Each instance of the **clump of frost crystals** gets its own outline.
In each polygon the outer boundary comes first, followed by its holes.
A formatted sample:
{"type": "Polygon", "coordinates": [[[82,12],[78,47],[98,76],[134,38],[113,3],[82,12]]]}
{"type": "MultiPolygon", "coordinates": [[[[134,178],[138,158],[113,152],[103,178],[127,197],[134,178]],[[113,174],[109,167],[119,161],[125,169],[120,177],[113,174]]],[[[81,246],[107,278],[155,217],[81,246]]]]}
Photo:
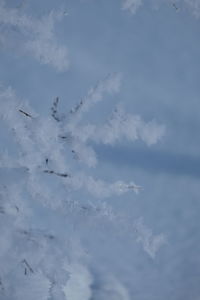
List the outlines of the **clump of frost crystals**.
{"type": "MultiPolygon", "coordinates": [[[[99,222],[105,220],[118,224],[118,217],[106,200],[92,201],[93,197],[103,199],[134,191],[138,193],[141,188],[132,181],[128,182],[119,181],[115,182],[108,182],[102,179],[93,177],[89,171],[91,167],[95,167],[98,163],[97,157],[92,145],[99,143],[113,145],[124,138],[130,141],[141,139],[148,145],[156,143],[162,136],[165,128],[155,122],[145,123],[141,117],[128,114],[118,105],[106,123],[99,126],[88,122],[84,125],[84,115],[92,106],[101,101],[107,96],[119,92],[121,77],[118,73],[107,77],[88,92],[86,96],[66,114],[59,113],[59,98],[54,99],[49,117],[41,117],[31,108],[29,104],[19,100],[10,88],[0,90],[0,99],[1,137],[5,146],[0,155],[0,226],[1,230],[0,241],[0,298],[5,300],[46,299],[59,300],[65,299],[76,300],[83,299],[88,300],[94,295],[91,287],[93,280],[88,261],[89,257],[86,250],[81,248],[81,233],[73,228],[81,222],[81,227],[87,226],[88,219],[92,218],[99,222]],[[82,199],[83,194],[88,195],[88,199],[82,199]]],[[[137,240],[141,242],[145,250],[152,258],[164,241],[163,237],[155,238],[140,222],[135,225],[137,232],[137,240]]],[[[129,299],[126,289],[119,284],[115,291],[111,291],[110,283],[104,283],[104,291],[98,293],[98,297],[107,293],[127,296],[122,299],[129,299]]],[[[123,222],[119,226],[123,227],[123,222]]]]}
{"type": "Polygon", "coordinates": [[[59,72],[62,72],[67,70],[69,66],[68,50],[64,45],[60,45],[57,40],[55,31],[56,23],[62,20],[64,16],[64,12],[60,11],[56,12],[52,11],[48,14],[40,18],[35,18],[31,15],[26,14],[21,12],[21,10],[16,8],[8,7],[6,1],[0,0],[0,17],[1,23],[0,32],[1,36],[0,40],[3,46],[7,48],[15,46],[19,44],[21,45],[21,51],[29,54],[32,56],[42,64],[47,64],[51,66],[59,72]],[[20,38],[20,42],[13,43],[13,40],[20,38]]]}
{"type": "Polygon", "coordinates": [[[124,10],[128,10],[133,14],[135,14],[138,9],[142,4],[142,0],[123,0],[122,3],[122,9],[124,10]]]}

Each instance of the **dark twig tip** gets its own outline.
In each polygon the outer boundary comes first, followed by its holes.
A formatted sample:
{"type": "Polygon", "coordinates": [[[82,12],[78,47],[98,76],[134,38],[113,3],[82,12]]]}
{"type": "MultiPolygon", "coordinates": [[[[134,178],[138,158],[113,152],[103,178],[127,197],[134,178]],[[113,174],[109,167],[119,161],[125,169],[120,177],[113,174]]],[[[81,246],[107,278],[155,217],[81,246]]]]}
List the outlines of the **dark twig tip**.
{"type": "Polygon", "coordinates": [[[19,108],[19,112],[20,112],[26,116],[32,118],[32,116],[28,113],[20,109],[19,108]]]}

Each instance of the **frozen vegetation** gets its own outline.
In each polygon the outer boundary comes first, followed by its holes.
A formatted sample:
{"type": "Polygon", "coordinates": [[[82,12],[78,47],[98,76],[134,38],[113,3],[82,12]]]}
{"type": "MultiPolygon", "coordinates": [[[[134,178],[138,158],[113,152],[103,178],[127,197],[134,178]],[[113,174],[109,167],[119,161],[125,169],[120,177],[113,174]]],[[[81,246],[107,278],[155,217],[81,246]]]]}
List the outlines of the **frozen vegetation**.
{"type": "MultiPolygon", "coordinates": [[[[91,287],[93,279],[88,266],[87,250],[81,247],[82,231],[75,230],[74,226],[78,224],[86,230],[89,238],[90,232],[87,222],[102,224],[106,221],[112,226],[120,226],[126,235],[127,219],[116,216],[112,208],[102,199],[121,195],[127,192],[137,192],[142,188],[132,181],[128,182],[121,181],[110,182],[91,176],[89,170],[99,164],[95,152],[91,146],[95,143],[113,144],[124,138],[131,140],[141,139],[149,145],[157,142],[162,136],[165,128],[155,122],[146,123],[138,116],[133,116],[124,112],[121,108],[116,107],[106,123],[98,126],[84,121],[84,114],[95,104],[103,100],[107,95],[118,92],[120,85],[120,76],[116,74],[109,76],[88,91],[87,96],[68,112],[64,113],[59,111],[59,97],[53,101],[49,117],[41,117],[26,103],[20,101],[11,89],[2,90],[0,95],[1,105],[1,123],[5,134],[4,152],[2,153],[0,174],[1,178],[1,248],[0,252],[1,266],[1,293],[4,299],[12,299],[14,294],[16,299],[76,299],[90,299],[92,294],[91,287]],[[86,192],[83,200],[76,192],[80,190],[86,192]],[[87,174],[82,167],[83,163],[88,166],[87,174]],[[93,202],[92,197],[100,198],[93,202]]],[[[150,230],[146,228],[141,219],[128,224],[132,229],[136,241],[140,242],[144,250],[153,258],[165,239],[163,235],[153,236],[150,230]]],[[[123,287],[117,285],[118,293],[124,294],[123,299],[128,299],[127,293],[123,287]]]]}
{"type": "MultiPolygon", "coordinates": [[[[166,234],[148,226],[143,215],[137,218],[125,213],[137,204],[137,194],[143,192],[143,182],[137,182],[130,176],[129,180],[124,180],[119,172],[118,181],[109,180],[109,175],[98,170],[102,164],[96,149],[102,145],[114,148],[121,144],[129,145],[139,141],[149,149],[159,143],[165,134],[166,128],[160,120],[150,119],[126,111],[125,99],[117,100],[123,82],[121,73],[111,73],[96,83],[94,80],[93,85],[82,99],[65,109],[62,103],[67,101],[58,96],[53,99],[50,107],[46,107],[48,114],[36,111],[30,100],[20,96],[20,92],[10,84],[2,83],[0,89],[0,134],[1,140],[0,165],[0,299],[5,300],[127,300],[133,299],[128,287],[130,278],[129,273],[129,249],[136,251],[130,255],[137,256],[138,252],[144,252],[148,264],[153,264],[157,254],[169,243],[166,234]],[[116,96],[116,102],[110,112],[104,113],[100,106],[106,107],[105,103],[114,102],[116,96]],[[127,194],[132,194],[133,203],[124,209],[127,194]],[[116,260],[121,267],[116,266],[116,260]]],[[[9,3],[0,0],[0,43],[2,51],[14,51],[14,55],[29,57],[30,68],[37,68],[37,63],[54,70],[56,76],[63,72],[68,72],[71,65],[70,55],[64,41],[59,41],[57,26],[69,13],[64,9],[56,9],[44,14],[30,14],[23,7],[25,0],[17,4],[14,0],[9,3]]],[[[176,11],[189,9],[198,19],[200,12],[200,0],[185,0],[183,1],[166,1],[176,11]]],[[[146,4],[146,0],[123,0],[116,2],[122,13],[134,14],[146,4]]],[[[136,300],[156,300],[144,290],[143,296],[137,298],[137,282],[143,282],[143,278],[138,279],[136,269],[131,274],[134,278],[136,300]]],[[[148,2],[155,8],[162,7],[163,1],[154,1],[148,2]]],[[[149,273],[147,272],[144,282],[148,288],[149,273]]],[[[42,98],[41,107],[47,104],[42,98]]],[[[16,74],[23,77],[31,74],[16,74]]],[[[8,71],[11,76],[12,72],[11,66],[8,71]]],[[[140,270],[140,262],[136,267],[140,270]]],[[[152,186],[152,190],[158,188],[152,186]]],[[[43,88],[46,84],[44,79],[43,88]]],[[[78,82],[73,83],[78,86],[78,82]]]]}

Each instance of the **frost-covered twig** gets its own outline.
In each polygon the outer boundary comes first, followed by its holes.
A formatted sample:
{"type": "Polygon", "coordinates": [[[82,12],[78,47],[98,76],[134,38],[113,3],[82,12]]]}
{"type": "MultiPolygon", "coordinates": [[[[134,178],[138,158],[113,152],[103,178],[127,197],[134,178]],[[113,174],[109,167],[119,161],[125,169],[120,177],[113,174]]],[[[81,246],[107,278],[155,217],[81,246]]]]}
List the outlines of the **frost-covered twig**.
{"type": "Polygon", "coordinates": [[[54,174],[61,177],[71,177],[71,175],[67,173],[59,173],[52,170],[45,170],[42,172],[50,174],[54,174]]]}
{"type": "Polygon", "coordinates": [[[20,109],[19,108],[19,112],[20,112],[26,116],[32,118],[32,116],[28,113],[20,109]]]}
{"type": "Polygon", "coordinates": [[[22,262],[26,267],[25,266],[25,275],[27,275],[27,270],[26,272],[27,268],[26,270],[27,267],[28,269],[31,273],[35,273],[34,272],[32,268],[29,263],[28,263],[26,259],[23,259],[22,262]]]}
{"type": "Polygon", "coordinates": [[[70,110],[70,113],[73,114],[77,113],[81,108],[83,105],[83,100],[81,100],[80,103],[78,103],[75,107],[70,110]]]}
{"type": "Polygon", "coordinates": [[[112,74],[108,75],[105,79],[99,82],[95,87],[90,89],[86,97],[81,100],[75,107],[70,110],[70,112],[72,115],[69,122],[68,122],[67,126],[69,129],[79,123],[84,113],[88,112],[91,107],[95,104],[103,100],[104,93],[105,94],[113,94],[118,92],[120,87],[121,81],[121,74],[117,73],[116,74],[112,74]]]}
{"type": "Polygon", "coordinates": [[[58,122],[60,122],[60,119],[58,115],[58,107],[59,97],[55,97],[57,98],[53,101],[53,104],[51,108],[52,114],[51,114],[54,119],[58,122]]]}

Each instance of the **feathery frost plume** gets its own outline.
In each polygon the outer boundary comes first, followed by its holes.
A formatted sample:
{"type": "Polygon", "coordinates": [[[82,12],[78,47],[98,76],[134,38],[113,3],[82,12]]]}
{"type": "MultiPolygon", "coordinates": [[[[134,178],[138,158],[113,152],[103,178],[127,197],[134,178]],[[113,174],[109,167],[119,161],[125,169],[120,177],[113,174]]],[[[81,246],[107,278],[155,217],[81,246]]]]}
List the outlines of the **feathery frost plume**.
{"type": "Polygon", "coordinates": [[[156,253],[159,249],[159,248],[165,244],[166,244],[166,237],[162,234],[156,235],[158,236],[153,236],[152,231],[143,224],[143,222],[142,218],[139,218],[135,223],[135,230],[138,236],[137,241],[138,242],[142,244],[145,251],[153,258],[155,258],[156,253]]]}
{"type": "Polygon", "coordinates": [[[64,15],[61,11],[57,12],[52,11],[48,15],[44,16],[40,19],[36,19],[31,16],[21,13],[21,11],[15,8],[8,8],[2,0],[0,3],[0,22],[4,25],[0,30],[2,43],[7,47],[12,43],[12,39],[17,40],[20,38],[20,44],[16,42],[16,45],[21,45],[22,49],[21,48],[22,53],[24,51],[32,55],[32,56],[43,64],[48,64],[55,68],[55,69],[59,71],[63,71],[67,70],[69,66],[68,51],[66,47],[62,45],[59,45],[56,39],[55,28],[55,24],[62,19],[64,15]]]}

